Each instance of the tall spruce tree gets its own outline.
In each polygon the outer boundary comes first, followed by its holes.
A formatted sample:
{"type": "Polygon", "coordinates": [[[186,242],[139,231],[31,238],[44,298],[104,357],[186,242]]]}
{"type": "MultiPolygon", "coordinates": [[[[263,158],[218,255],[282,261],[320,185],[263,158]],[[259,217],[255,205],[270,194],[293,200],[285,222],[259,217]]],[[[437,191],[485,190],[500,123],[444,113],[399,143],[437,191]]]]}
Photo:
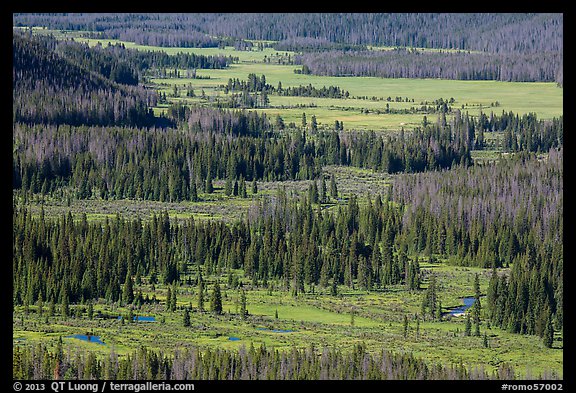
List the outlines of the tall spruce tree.
{"type": "Polygon", "coordinates": [[[223,309],[222,308],[222,299],[220,287],[218,280],[214,284],[213,290],[210,301],[210,309],[213,313],[217,314],[221,314],[223,309]]]}

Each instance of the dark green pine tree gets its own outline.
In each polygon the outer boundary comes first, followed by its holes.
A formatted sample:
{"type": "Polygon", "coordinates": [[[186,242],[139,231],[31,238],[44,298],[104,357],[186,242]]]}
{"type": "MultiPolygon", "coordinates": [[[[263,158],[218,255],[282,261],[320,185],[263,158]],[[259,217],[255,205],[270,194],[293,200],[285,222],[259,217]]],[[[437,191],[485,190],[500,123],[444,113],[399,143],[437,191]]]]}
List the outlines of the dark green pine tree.
{"type": "Polygon", "coordinates": [[[204,300],[205,302],[204,295],[204,282],[201,274],[199,271],[198,276],[198,296],[197,300],[198,308],[202,313],[204,310],[204,300]]]}
{"type": "Polygon", "coordinates": [[[474,283],[475,301],[473,306],[472,315],[475,328],[474,336],[480,336],[480,317],[481,313],[480,292],[479,276],[477,273],[475,274],[474,283]]]}
{"type": "Polygon", "coordinates": [[[474,324],[475,328],[474,335],[476,336],[480,336],[480,313],[479,309],[480,309],[479,305],[479,301],[476,301],[474,304],[472,313],[473,315],[474,324]]]}
{"type": "Polygon", "coordinates": [[[166,305],[166,309],[167,311],[171,311],[171,298],[172,300],[171,292],[171,288],[169,287],[167,288],[166,305]]]}
{"type": "Polygon", "coordinates": [[[93,302],[91,300],[88,305],[87,311],[87,315],[90,320],[94,319],[93,318],[94,310],[93,302]]]}
{"type": "Polygon", "coordinates": [[[435,316],[438,321],[441,321],[442,319],[442,305],[440,300],[438,300],[436,310],[436,314],[435,316]]]}
{"type": "Polygon", "coordinates": [[[190,313],[188,307],[186,307],[184,311],[183,322],[183,326],[185,327],[189,327],[191,323],[190,318],[190,313]]]}
{"type": "Polygon", "coordinates": [[[331,287],[330,293],[333,297],[334,296],[338,295],[338,283],[337,274],[334,274],[331,287]]]}
{"type": "Polygon", "coordinates": [[[252,194],[257,194],[258,190],[257,182],[256,179],[255,175],[253,175],[254,177],[252,183],[252,194]]]}
{"type": "Polygon", "coordinates": [[[226,179],[224,191],[226,196],[230,196],[232,195],[233,187],[233,179],[229,176],[228,175],[226,179]]]}
{"type": "Polygon", "coordinates": [[[128,270],[122,292],[122,302],[125,304],[131,304],[134,300],[133,284],[130,272],[128,270]]]}
{"type": "Polygon", "coordinates": [[[214,285],[212,295],[210,301],[210,309],[213,313],[217,314],[221,314],[222,312],[222,300],[220,287],[218,281],[216,281],[214,285]]]}
{"type": "Polygon", "coordinates": [[[245,292],[242,288],[240,295],[240,314],[243,319],[247,319],[246,318],[248,314],[247,305],[247,301],[245,292]]]}
{"type": "Polygon", "coordinates": [[[308,192],[309,199],[310,203],[318,204],[319,202],[319,195],[317,183],[316,181],[313,181],[309,187],[308,192]]]}
{"type": "Polygon", "coordinates": [[[174,312],[176,310],[177,300],[177,290],[175,286],[174,286],[172,290],[170,302],[170,311],[174,312]]]}
{"type": "Polygon", "coordinates": [[[194,202],[198,201],[198,197],[196,181],[192,180],[190,183],[190,200],[194,202]]]}
{"type": "Polygon", "coordinates": [[[471,320],[470,315],[471,314],[467,313],[465,324],[465,330],[464,335],[466,336],[470,336],[471,334],[471,320]]]}
{"type": "Polygon", "coordinates": [[[404,315],[403,330],[403,336],[405,340],[407,337],[409,325],[408,323],[408,319],[407,315],[404,315]]]}
{"type": "Polygon", "coordinates": [[[55,314],[55,305],[54,298],[52,297],[49,303],[48,310],[48,315],[49,317],[53,317],[55,314]]]}
{"type": "Polygon", "coordinates": [[[210,173],[210,171],[208,171],[205,187],[205,192],[209,194],[213,193],[214,189],[213,186],[212,177],[210,173]]]}
{"type": "Polygon", "coordinates": [[[225,194],[228,196],[232,195],[233,187],[236,175],[236,168],[235,161],[233,155],[228,156],[227,170],[227,174],[225,186],[225,194]]]}
{"type": "Polygon", "coordinates": [[[246,184],[245,180],[243,176],[241,176],[239,186],[239,195],[243,198],[247,198],[247,191],[246,184]]]}
{"type": "Polygon", "coordinates": [[[62,305],[61,304],[62,310],[62,315],[64,318],[68,318],[70,314],[69,299],[68,293],[66,291],[63,296],[62,305]]]}
{"type": "Polygon", "coordinates": [[[552,319],[550,315],[547,319],[547,321],[546,326],[543,335],[543,344],[548,348],[552,348],[554,337],[554,329],[552,323],[552,319]]]}
{"type": "Polygon", "coordinates": [[[333,174],[331,175],[330,184],[330,194],[332,198],[337,199],[338,195],[337,184],[336,185],[335,175],[333,174]]]}
{"type": "Polygon", "coordinates": [[[311,130],[313,131],[317,131],[318,127],[317,126],[317,120],[315,115],[312,115],[311,120],[311,130]]]}
{"type": "Polygon", "coordinates": [[[427,310],[432,318],[436,318],[437,316],[438,301],[437,296],[436,279],[436,275],[432,274],[430,281],[423,300],[422,309],[423,315],[427,310]]]}

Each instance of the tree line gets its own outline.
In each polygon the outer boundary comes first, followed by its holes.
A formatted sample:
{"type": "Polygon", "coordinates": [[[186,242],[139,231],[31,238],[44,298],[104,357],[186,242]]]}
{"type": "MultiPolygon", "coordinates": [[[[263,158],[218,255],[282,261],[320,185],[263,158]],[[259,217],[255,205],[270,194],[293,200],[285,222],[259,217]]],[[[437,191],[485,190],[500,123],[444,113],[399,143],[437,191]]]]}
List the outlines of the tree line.
{"type": "Polygon", "coordinates": [[[392,50],[376,51],[337,51],[307,52],[295,57],[295,63],[303,66],[303,73],[328,76],[366,76],[390,78],[434,78],[464,80],[491,80],[528,82],[541,81],[562,83],[562,52],[532,53],[511,53],[503,52],[495,53],[473,52],[442,52],[400,48],[396,48],[392,50]]]}
{"type": "Polygon", "coordinates": [[[306,132],[296,130],[280,137],[269,134],[234,136],[234,130],[257,130],[261,132],[260,122],[266,121],[264,115],[236,113],[228,114],[207,109],[185,111],[191,131],[185,132],[175,129],[151,129],[81,127],[14,124],[13,188],[44,194],[56,192],[63,187],[71,187],[76,197],[81,199],[92,198],[116,199],[129,198],[169,201],[197,200],[200,192],[211,192],[212,188],[207,186],[217,179],[279,181],[318,178],[324,165],[348,165],[393,173],[448,168],[456,164],[471,165],[469,134],[463,123],[455,128],[430,123],[425,129],[395,136],[379,136],[374,133],[319,132],[311,137],[306,132]],[[209,121],[208,129],[222,127],[223,133],[201,130],[205,113],[209,121]],[[218,126],[212,113],[216,113],[223,122],[218,126]]]}
{"type": "Polygon", "coordinates": [[[238,49],[253,45],[247,40],[278,40],[277,49],[309,50],[313,48],[323,52],[305,54],[306,63],[316,69],[314,73],[332,75],[337,64],[351,74],[396,77],[429,77],[526,81],[554,81],[563,85],[563,15],[546,13],[525,14],[517,13],[321,13],[295,14],[286,13],[252,14],[223,13],[219,14],[116,14],[112,17],[87,14],[67,15],[13,14],[14,26],[46,26],[53,29],[62,29],[98,31],[90,35],[100,38],[112,38],[149,45],[189,47],[221,46],[233,40],[238,49]],[[391,53],[367,54],[361,49],[366,45],[452,49],[483,52],[479,54],[467,53],[454,54],[442,53],[431,54],[391,53]],[[341,60],[352,48],[357,58],[353,63],[341,60]],[[324,57],[331,72],[323,68],[320,59],[324,57]],[[325,47],[335,47],[331,55],[326,54],[325,47]]]}
{"type": "Polygon", "coordinates": [[[484,148],[484,132],[504,132],[502,145],[508,150],[506,141],[515,140],[512,151],[544,152],[561,146],[563,141],[563,118],[542,121],[531,115],[517,116],[512,113],[474,117],[457,113],[452,121],[447,121],[442,113],[435,122],[429,122],[413,131],[384,136],[371,132],[317,131],[313,134],[295,128],[281,136],[274,132],[278,122],[271,124],[265,114],[241,111],[225,111],[206,108],[191,108],[181,105],[169,109],[170,119],[189,129],[138,129],[117,127],[104,130],[97,127],[54,126],[14,124],[13,188],[27,192],[49,194],[69,186],[79,199],[93,198],[116,199],[129,198],[168,201],[196,200],[214,180],[245,181],[309,180],[318,179],[324,165],[346,165],[391,173],[414,173],[430,170],[440,170],[473,163],[469,151],[484,148]]]}
{"type": "MultiPolygon", "coordinates": [[[[113,38],[141,43],[154,41],[155,46],[191,46],[194,40],[202,41],[210,39],[204,35],[227,37],[238,39],[282,41],[292,39],[325,41],[344,44],[397,46],[473,50],[492,52],[508,52],[531,53],[554,51],[561,51],[563,47],[563,15],[559,13],[305,13],[177,13],[116,13],[108,15],[86,13],[70,14],[32,14],[14,13],[13,26],[45,26],[51,29],[94,31],[104,38],[113,38]],[[191,37],[182,45],[177,45],[188,32],[191,37]],[[201,40],[198,33],[203,33],[201,40]]],[[[199,41],[198,46],[207,45],[199,41]]]]}
{"type": "MultiPolygon", "coordinates": [[[[13,354],[13,378],[21,380],[229,380],[439,380],[515,379],[514,368],[505,363],[492,372],[481,369],[468,367],[460,363],[445,365],[434,363],[430,364],[407,353],[398,353],[383,349],[372,352],[363,344],[357,344],[348,352],[329,347],[316,348],[312,346],[300,349],[295,347],[287,351],[270,350],[265,346],[241,346],[239,350],[215,349],[204,349],[194,346],[176,350],[171,352],[141,348],[121,357],[112,349],[109,355],[99,359],[94,353],[78,349],[74,351],[65,350],[61,337],[53,351],[45,345],[15,347],[13,354]]],[[[550,374],[545,372],[539,376],[545,378],[550,374]]]]}

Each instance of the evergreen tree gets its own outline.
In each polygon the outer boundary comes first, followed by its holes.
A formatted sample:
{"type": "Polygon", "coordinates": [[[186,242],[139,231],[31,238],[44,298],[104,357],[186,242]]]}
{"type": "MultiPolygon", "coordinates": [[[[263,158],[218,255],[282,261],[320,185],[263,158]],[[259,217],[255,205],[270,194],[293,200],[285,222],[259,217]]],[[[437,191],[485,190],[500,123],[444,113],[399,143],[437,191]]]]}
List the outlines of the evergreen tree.
{"type": "Polygon", "coordinates": [[[247,192],[246,183],[244,177],[241,176],[240,180],[239,189],[239,195],[243,198],[247,198],[247,192]]]}
{"type": "Polygon", "coordinates": [[[133,284],[130,272],[126,273],[126,277],[123,288],[122,295],[122,302],[125,304],[131,304],[134,300],[133,284]]]}
{"type": "Polygon", "coordinates": [[[190,200],[195,202],[198,201],[198,195],[197,190],[196,181],[192,180],[190,183],[190,200]]]}
{"type": "Polygon", "coordinates": [[[177,290],[175,286],[175,284],[172,290],[170,302],[170,311],[174,312],[176,310],[177,302],[177,290]]]}
{"type": "Polygon", "coordinates": [[[547,319],[546,325],[543,336],[543,341],[544,345],[548,348],[552,348],[553,344],[554,336],[554,329],[552,323],[552,318],[549,316],[547,319]]]}
{"type": "Polygon", "coordinates": [[[183,326],[185,327],[189,327],[191,323],[190,318],[190,313],[188,307],[186,307],[184,311],[183,322],[183,326]]]}
{"type": "Polygon", "coordinates": [[[172,292],[170,287],[167,288],[166,305],[166,309],[167,311],[171,311],[172,297],[171,292],[172,292]]]}
{"type": "Polygon", "coordinates": [[[407,337],[409,325],[408,323],[408,319],[407,315],[404,315],[403,330],[403,336],[405,340],[407,337]]]}
{"type": "Polygon", "coordinates": [[[332,282],[330,293],[332,296],[336,296],[338,293],[338,280],[336,275],[335,273],[332,282]]]}
{"type": "Polygon", "coordinates": [[[282,130],[285,128],[285,124],[280,114],[277,114],[275,121],[275,125],[278,129],[282,130]]]}
{"type": "Polygon", "coordinates": [[[49,303],[48,312],[48,316],[53,317],[55,314],[55,303],[53,298],[52,297],[49,303]]]}
{"type": "Polygon", "coordinates": [[[309,187],[308,192],[309,199],[310,203],[318,204],[320,202],[319,197],[318,187],[316,181],[313,181],[309,187]]]}
{"type": "Polygon", "coordinates": [[[475,327],[475,331],[474,336],[480,336],[480,317],[481,313],[480,292],[479,276],[476,272],[474,279],[474,285],[475,299],[472,312],[473,320],[475,327]]]}
{"type": "Polygon", "coordinates": [[[466,336],[470,336],[471,334],[471,320],[470,315],[468,312],[466,315],[465,327],[465,331],[464,335],[466,336]]]}
{"type": "Polygon", "coordinates": [[[479,318],[480,313],[479,309],[480,309],[479,305],[479,301],[475,301],[472,312],[473,316],[473,320],[475,328],[474,336],[480,336],[480,316],[479,318]]]}
{"type": "Polygon", "coordinates": [[[338,195],[337,185],[336,183],[335,176],[336,175],[332,174],[330,180],[330,194],[332,198],[337,199],[338,195]]]}
{"type": "Polygon", "coordinates": [[[213,193],[214,190],[212,181],[212,177],[210,173],[210,171],[208,171],[205,187],[205,192],[209,194],[213,193]]]}
{"type": "Polygon", "coordinates": [[[233,187],[233,181],[231,177],[229,176],[228,175],[226,179],[224,191],[226,196],[230,196],[232,195],[233,187]]]}
{"type": "Polygon", "coordinates": [[[204,282],[201,274],[199,271],[198,286],[198,295],[197,300],[198,308],[200,311],[204,311],[204,282]]]}
{"type": "Polygon", "coordinates": [[[214,284],[212,295],[210,301],[210,310],[215,313],[217,314],[221,314],[222,312],[222,300],[220,288],[219,283],[217,280],[214,284]]]}
{"type": "Polygon", "coordinates": [[[63,299],[61,307],[62,311],[62,315],[65,319],[69,317],[70,313],[69,301],[69,297],[67,293],[65,293],[63,297],[63,299]]]}
{"type": "Polygon", "coordinates": [[[246,296],[245,292],[242,288],[240,294],[240,314],[244,320],[246,318],[248,314],[246,296]]]}

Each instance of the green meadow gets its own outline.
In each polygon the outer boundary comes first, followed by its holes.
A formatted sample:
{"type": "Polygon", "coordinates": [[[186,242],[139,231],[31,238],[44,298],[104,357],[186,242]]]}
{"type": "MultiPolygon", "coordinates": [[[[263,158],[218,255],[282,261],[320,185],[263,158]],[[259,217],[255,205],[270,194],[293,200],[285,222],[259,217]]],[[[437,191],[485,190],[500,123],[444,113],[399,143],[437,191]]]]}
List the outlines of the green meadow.
{"type": "MultiPolygon", "coordinates": [[[[316,87],[337,86],[350,93],[350,97],[367,97],[367,99],[350,98],[346,99],[270,96],[270,108],[256,109],[274,116],[280,114],[286,122],[294,122],[298,125],[304,111],[308,117],[315,115],[320,126],[332,127],[335,120],[343,121],[346,129],[396,130],[404,127],[408,129],[421,124],[424,114],[385,114],[386,104],[392,109],[407,109],[413,106],[417,108],[425,101],[432,105],[433,100],[454,98],[453,108],[474,115],[493,112],[499,115],[502,111],[518,113],[536,113],[540,119],[550,119],[563,114],[563,90],[554,83],[540,82],[465,81],[457,80],[357,77],[338,77],[307,75],[294,73],[302,66],[278,64],[278,59],[286,59],[289,54],[293,60],[295,52],[277,51],[271,48],[260,50],[236,50],[232,47],[221,48],[168,48],[140,45],[128,42],[76,37],[90,45],[123,43],[129,49],[163,51],[169,54],[181,52],[208,55],[236,56],[240,61],[224,69],[197,69],[197,75],[205,79],[177,78],[160,78],[150,77],[151,84],[161,92],[172,93],[174,84],[184,89],[190,84],[198,97],[203,88],[208,98],[223,97],[224,93],[218,87],[227,84],[229,78],[247,80],[248,74],[265,75],[267,83],[276,87],[280,81],[284,88],[310,84],[316,87]],[[394,102],[395,97],[409,98],[410,102],[394,102]],[[393,102],[385,101],[390,96],[393,102]],[[263,62],[266,57],[271,62],[263,62]]],[[[203,100],[184,98],[185,91],[181,89],[182,100],[197,103],[203,100]]],[[[375,48],[375,50],[383,50],[392,48],[375,48]]],[[[431,121],[438,115],[431,115],[431,121]]],[[[164,109],[158,107],[156,113],[164,109]]],[[[186,70],[180,70],[183,76],[186,70]]]]}
{"type": "MultiPolygon", "coordinates": [[[[29,345],[41,341],[54,347],[61,336],[65,347],[84,348],[103,356],[113,350],[123,357],[142,346],[171,353],[184,346],[193,345],[203,348],[235,348],[264,345],[275,349],[336,347],[343,350],[364,341],[371,352],[377,352],[383,349],[412,353],[429,361],[446,365],[458,363],[493,371],[505,363],[513,364],[518,377],[537,376],[545,372],[562,375],[562,334],[557,332],[553,348],[545,348],[539,337],[512,334],[481,321],[481,337],[464,335],[464,317],[452,317],[447,314],[450,308],[460,305],[462,296],[472,296],[474,274],[479,273],[482,293],[486,292],[490,271],[477,268],[464,268],[422,263],[421,270],[435,273],[442,290],[440,298],[445,314],[441,321],[424,320],[419,312],[425,291],[409,291],[399,285],[369,292],[340,286],[338,296],[328,295],[329,289],[306,287],[306,291],[295,296],[283,290],[281,282],[270,282],[270,289],[255,287],[248,280],[240,279],[246,292],[248,316],[244,319],[239,315],[240,293],[226,284],[226,275],[207,279],[206,311],[214,279],[218,278],[222,286],[223,315],[215,315],[208,311],[201,312],[198,308],[196,286],[184,284],[177,287],[177,309],[173,312],[166,311],[165,304],[167,287],[159,284],[154,287],[145,280],[133,289],[150,298],[155,297],[159,303],[144,305],[134,311],[134,315],[155,317],[155,322],[128,322],[128,309],[101,301],[94,305],[94,320],[88,319],[85,305],[72,305],[73,317],[63,318],[57,309],[54,316],[48,316],[48,308],[45,303],[42,316],[37,306],[31,306],[27,314],[21,306],[16,308],[16,315],[13,319],[13,345],[29,345]],[[89,333],[99,337],[106,345],[79,340],[68,336],[89,333]],[[185,328],[183,324],[184,307],[190,309],[191,325],[185,328]],[[408,315],[408,326],[405,332],[403,316],[408,315]],[[487,335],[488,347],[484,346],[483,334],[487,335]],[[118,320],[117,316],[123,316],[126,321],[118,320]]],[[[243,272],[239,270],[232,273],[241,278],[243,272]]],[[[428,286],[424,281],[422,290],[428,286]]]]}

